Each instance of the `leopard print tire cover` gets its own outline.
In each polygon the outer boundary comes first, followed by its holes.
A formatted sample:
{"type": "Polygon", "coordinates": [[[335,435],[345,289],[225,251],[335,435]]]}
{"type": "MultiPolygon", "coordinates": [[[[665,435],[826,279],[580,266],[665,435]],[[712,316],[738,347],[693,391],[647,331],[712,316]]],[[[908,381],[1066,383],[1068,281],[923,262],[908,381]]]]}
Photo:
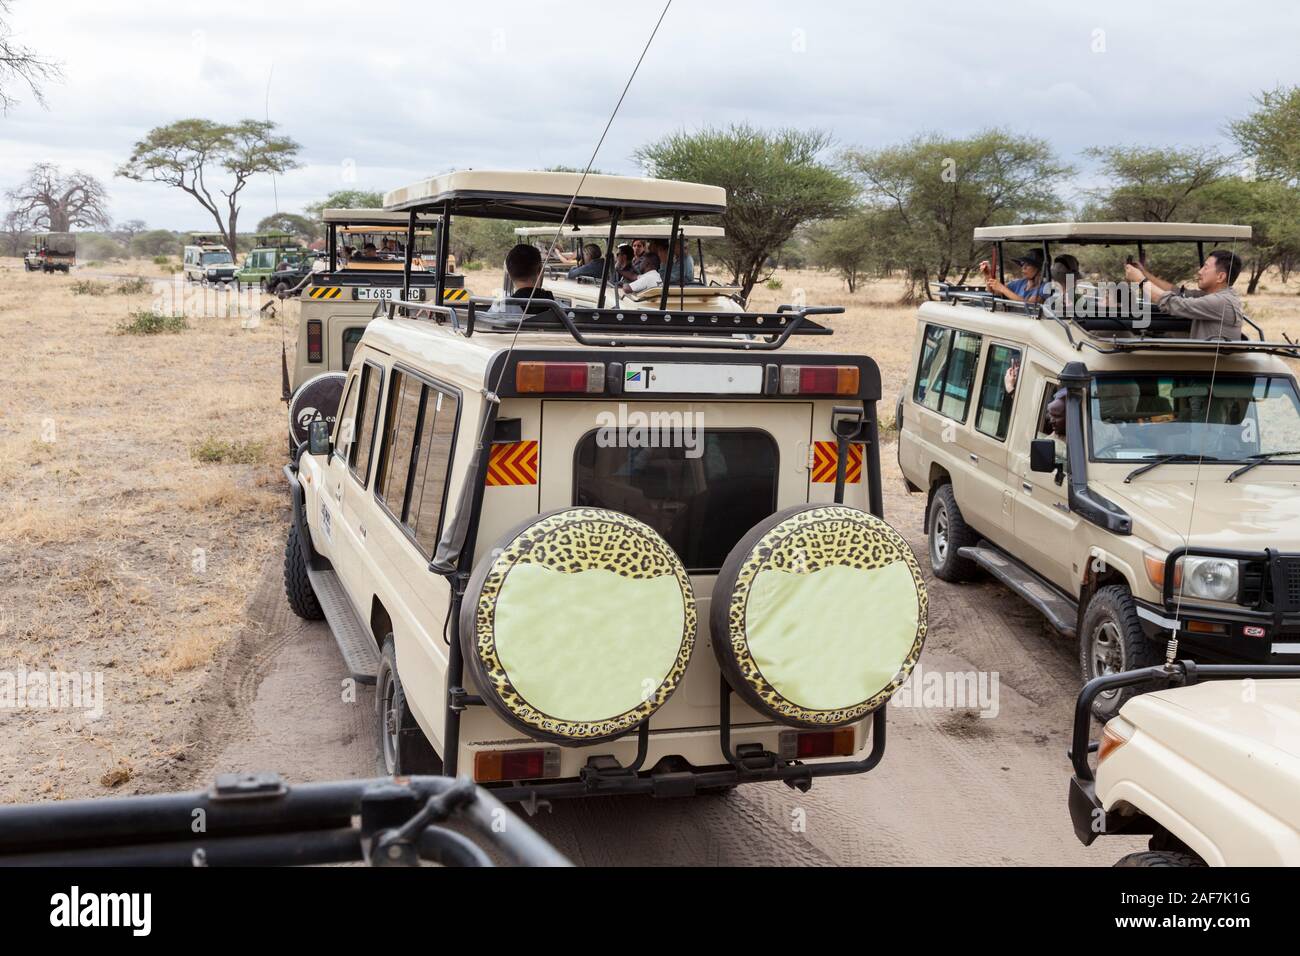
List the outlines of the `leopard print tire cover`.
{"type": "Polygon", "coordinates": [[[677,555],[653,528],[624,514],[597,508],[569,508],[534,517],[509,533],[478,566],[469,583],[461,611],[460,632],[463,655],[483,698],[503,719],[532,738],[577,746],[613,739],[636,727],[665,703],[683,679],[695,642],[698,614],[690,581],[677,555]]]}
{"type": "Polygon", "coordinates": [[[778,721],[799,727],[830,728],[855,722],[884,704],[907,678],[920,656],[927,629],[927,598],[921,571],[909,546],[886,522],[868,513],[839,505],[799,505],[775,514],[752,529],[730,552],[717,578],[710,603],[711,643],[728,683],[747,703],[778,721]]]}

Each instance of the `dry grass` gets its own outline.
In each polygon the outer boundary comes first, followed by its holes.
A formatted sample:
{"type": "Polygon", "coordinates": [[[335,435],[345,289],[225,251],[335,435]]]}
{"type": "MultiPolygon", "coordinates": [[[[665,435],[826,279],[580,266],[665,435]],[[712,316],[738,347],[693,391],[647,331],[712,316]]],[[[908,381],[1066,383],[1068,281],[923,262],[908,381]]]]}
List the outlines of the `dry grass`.
{"type": "Polygon", "coordinates": [[[149,260],[105,264],[101,274],[79,269],[72,277],[24,273],[18,260],[0,259],[0,314],[9,344],[0,362],[0,568],[0,670],[98,671],[104,674],[104,716],[92,721],[76,710],[29,709],[3,715],[12,732],[0,739],[0,801],[92,795],[123,784],[185,745],[185,706],[198,692],[209,664],[244,623],[244,608],[268,556],[279,549],[288,509],[274,450],[283,446],[284,410],[279,398],[280,326],[265,319],[256,330],[241,330],[239,317],[188,316],[188,328],[168,335],[119,335],[119,324],[142,312],[160,312],[151,283],[135,284],[109,279],[112,274],[159,277],[161,270],[149,260]],[[74,295],[75,283],[104,282],[111,295],[74,295]]]}

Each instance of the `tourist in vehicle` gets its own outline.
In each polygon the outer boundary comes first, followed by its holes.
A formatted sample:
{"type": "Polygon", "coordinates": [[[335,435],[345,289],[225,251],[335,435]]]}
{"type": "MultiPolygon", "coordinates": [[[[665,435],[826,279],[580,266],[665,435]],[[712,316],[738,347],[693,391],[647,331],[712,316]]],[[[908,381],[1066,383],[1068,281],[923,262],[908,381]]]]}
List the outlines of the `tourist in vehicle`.
{"type": "MultiPolygon", "coordinates": [[[[694,260],[685,250],[683,237],[679,236],[676,251],[673,256],[668,279],[669,284],[691,284],[694,280],[694,260]]],[[[665,240],[655,240],[652,247],[658,256],[662,265],[667,263],[668,259],[669,242],[665,240]]]]}
{"type": "Polygon", "coordinates": [[[648,250],[648,246],[646,241],[642,239],[634,239],[631,244],[632,248],[632,268],[635,269],[638,275],[644,271],[643,264],[643,260],[648,250]]]}
{"type": "MultiPolygon", "coordinates": [[[[552,294],[541,287],[543,272],[543,260],[541,252],[534,245],[521,243],[514,246],[507,255],[505,262],[506,271],[512,287],[510,298],[534,300],[554,298],[552,294]]],[[[536,311],[530,307],[529,312],[536,311]]]]}
{"type": "Polygon", "coordinates": [[[625,281],[622,285],[622,291],[626,293],[637,293],[661,286],[663,281],[659,271],[661,265],[658,254],[654,251],[648,251],[642,259],[643,272],[635,279],[631,281],[625,281]]]}
{"type": "Polygon", "coordinates": [[[618,247],[615,258],[615,282],[636,280],[639,274],[634,265],[634,253],[631,244],[623,244],[618,247]]]}
{"type": "Polygon", "coordinates": [[[583,263],[575,266],[568,271],[567,278],[572,279],[583,277],[590,277],[599,278],[604,274],[605,262],[601,247],[594,243],[588,243],[583,246],[583,263]]]}
{"type": "Polygon", "coordinates": [[[1169,316],[1191,319],[1189,337],[1195,339],[1214,339],[1241,340],[1245,316],[1240,297],[1233,287],[1242,267],[1242,259],[1235,253],[1223,249],[1210,252],[1197,273],[1197,289],[1175,288],[1173,284],[1152,274],[1143,263],[1131,261],[1125,267],[1126,278],[1133,283],[1145,283],[1150,302],[1169,316]]]}
{"type": "Polygon", "coordinates": [[[1044,257],[1041,250],[1033,249],[1025,255],[1011,260],[1021,268],[1021,277],[1005,284],[995,275],[991,263],[987,260],[980,262],[979,269],[986,279],[986,285],[990,291],[1002,298],[1034,304],[1041,302],[1048,296],[1049,288],[1041,279],[1044,257]]]}

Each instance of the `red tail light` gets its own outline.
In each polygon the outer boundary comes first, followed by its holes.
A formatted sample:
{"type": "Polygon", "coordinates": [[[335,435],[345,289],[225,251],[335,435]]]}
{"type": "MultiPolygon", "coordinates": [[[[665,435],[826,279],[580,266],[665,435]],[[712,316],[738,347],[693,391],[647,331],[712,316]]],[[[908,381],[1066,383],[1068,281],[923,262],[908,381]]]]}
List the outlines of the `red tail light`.
{"type": "Polygon", "coordinates": [[[320,363],[323,359],[322,334],[322,322],[318,320],[310,320],[307,324],[307,341],[308,361],[312,363],[320,363]]]}
{"type": "Polygon", "coordinates": [[[851,726],[828,731],[818,731],[802,732],[786,731],[781,733],[779,743],[782,759],[808,759],[835,756],[850,756],[854,753],[855,731],[851,726]]]}
{"type": "Polygon", "coordinates": [[[855,366],[785,366],[781,369],[780,394],[856,395],[859,389],[860,377],[859,369],[855,366]]]}
{"type": "Polygon", "coordinates": [[[524,361],[516,366],[516,390],[521,393],[576,393],[597,394],[605,392],[605,365],[600,363],[545,362],[524,361]]]}
{"type": "Polygon", "coordinates": [[[475,754],[474,779],[478,782],[493,782],[550,778],[558,776],[560,771],[560,752],[557,747],[544,749],[481,751],[475,754]]]}

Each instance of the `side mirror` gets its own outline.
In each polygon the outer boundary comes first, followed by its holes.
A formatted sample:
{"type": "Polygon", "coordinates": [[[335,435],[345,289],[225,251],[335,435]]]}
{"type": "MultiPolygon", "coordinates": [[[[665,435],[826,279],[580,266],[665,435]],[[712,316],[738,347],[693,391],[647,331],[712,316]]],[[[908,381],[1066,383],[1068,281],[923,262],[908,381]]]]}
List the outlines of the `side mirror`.
{"type": "Polygon", "coordinates": [[[330,430],[330,423],[324,419],[319,418],[312,421],[309,426],[308,449],[309,454],[316,456],[328,456],[332,450],[330,430]]]}
{"type": "Polygon", "coordinates": [[[1056,446],[1053,439],[1036,439],[1031,442],[1030,451],[1030,471],[1038,473],[1050,473],[1056,471],[1057,467],[1056,458],[1056,446]]]}

